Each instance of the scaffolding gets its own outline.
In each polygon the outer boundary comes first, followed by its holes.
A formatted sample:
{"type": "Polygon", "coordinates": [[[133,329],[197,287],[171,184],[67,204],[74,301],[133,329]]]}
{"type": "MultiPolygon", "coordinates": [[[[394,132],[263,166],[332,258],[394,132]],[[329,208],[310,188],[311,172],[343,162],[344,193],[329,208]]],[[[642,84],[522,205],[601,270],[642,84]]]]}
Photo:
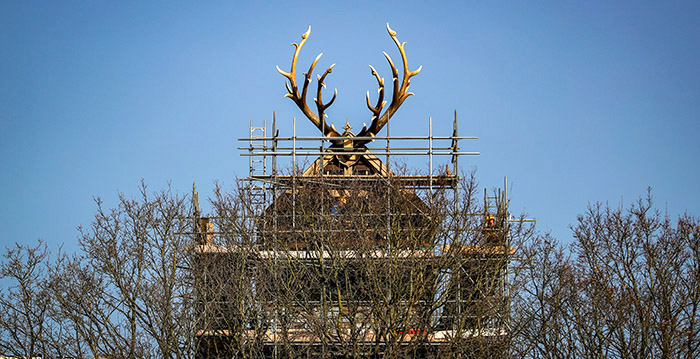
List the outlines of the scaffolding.
{"type": "Polygon", "coordinates": [[[254,204],[266,198],[265,194],[280,186],[289,186],[300,177],[299,159],[319,158],[321,168],[324,168],[324,158],[330,155],[383,157],[387,172],[372,176],[357,174],[350,176],[346,173],[340,175],[332,174],[322,170],[314,174],[304,174],[303,177],[324,181],[342,182],[344,180],[376,181],[378,177],[391,177],[402,182],[407,188],[418,189],[426,189],[431,192],[436,188],[450,187],[457,190],[459,180],[459,156],[471,156],[481,154],[477,152],[467,152],[461,151],[459,140],[475,140],[479,137],[467,136],[459,136],[457,130],[457,114],[455,110],[453,125],[453,133],[449,136],[433,136],[432,118],[428,119],[429,136],[390,136],[390,123],[386,124],[387,136],[363,137],[356,136],[340,137],[312,136],[296,136],[296,119],[293,120],[293,136],[279,136],[279,132],[276,128],[276,117],[273,112],[272,136],[266,136],[266,122],[260,127],[254,127],[251,120],[250,137],[237,139],[248,145],[237,148],[248,152],[240,154],[249,158],[249,175],[246,179],[254,204]],[[428,173],[424,175],[394,175],[391,171],[392,157],[408,158],[418,156],[428,159],[428,173]],[[280,158],[291,158],[292,174],[280,174],[278,167],[280,158]],[[449,157],[452,166],[447,165],[444,171],[435,171],[435,157],[449,157]],[[357,141],[370,141],[376,144],[384,142],[384,146],[376,145],[372,148],[355,148],[351,144],[357,141]],[[350,147],[337,148],[331,144],[340,141],[351,142],[350,147]],[[272,173],[267,173],[268,159],[272,173]],[[417,142],[424,145],[411,145],[417,142]],[[263,135],[253,135],[259,132],[263,135]]]}
{"type": "MultiPolygon", "coordinates": [[[[255,156],[248,156],[249,162],[249,178],[255,178],[267,175],[267,156],[266,152],[269,150],[267,144],[267,123],[265,120],[262,127],[254,127],[251,119],[250,124],[248,142],[248,149],[250,154],[256,153],[255,156]]],[[[248,197],[250,201],[251,212],[254,214],[259,212],[267,203],[267,190],[266,186],[263,182],[255,181],[248,181],[247,185],[248,191],[248,197]]]]}
{"type": "MultiPolygon", "coordinates": [[[[199,243],[210,243],[200,248],[201,258],[245,258],[246,267],[271,270],[261,275],[270,281],[264,283],[250,277],[256,292],[266,286],[273,293],[280,292],[292,273],[297,282],[309,284],[303,291],[307,304],[296,316],[273,295],[257,304],[265,314],[267,326],[262,332],[243,332],[243,339],[260,334],[269,357],[284,357],[284,345],[323,351],[324,346],[342,346],[342,341],[319,344],[305,325],[310,315],[334,316],[340,325],[342,313],[339,284],[323,283],[308,273],[322,272],[340,257],[354,285],[363,286],[363,268],[394,259],[395,265],[415,269],[418,276],[433,277],[441,283],[431,295],[444,297],[441,309],[431,313],[430,327],[388,327],[389,334],[372,331],[363,332],[358,339],[367,349],[375,345],[380,335],[401,336],[400,345],[409,345],[415,335],[425,336],[425,346],[442,347],[454,339],[467,340],[474,336],[484,336],[496,339],[506,334],[500,315],[508,310],[503,307],[498,315],[486,315],[473,311],[484,301],[507,297],[507,259],[512,253],[508,240],[509,220],[507,190],[498,190],[492,196],[484,191],[484,205],[469,213],[459,212],[460,157],[480,154],[462,150],[460,141],[478,139],[458,135],[456,111],[450,136],[433,136],[432,118],[428,118],[428,136],[392,136],[387,123],[386,136],[366,137],[353,136],[348,125],[342,137],[296,136],[296,121],[293,121],[292,136],[279,136],[274,112],[270,132],[265,121],[262,127],[250,125],[249,136],[237,139],[246,145],[238,147],[249,160],[249,176],[243,180],[248,200],[242,214],[251,233],[246,233],[246,242],[216,246],[210,239],[199,243]],[[437,194],[451,193],[455,209],[445,216],[472,218],[468,228],[457,225],[442,230],[446,235],[443,243],[434,238],[434,225],[444,219],[429,216],[435,197],[450,208],[451,204],[437,194]],[[409,157],[428,160],[425,174],[401,173],[399,162],[409,157]],[[353,188],[356,202],[369,201],[378,207],[365,206],[366,211],[342,211],[347,188],[353,188]],[[485,239],[474,245],[448,240],[466,235],[485,239]],[[455,332],[455,328],[464,328],[465,322],[455,322],[454,318],[464,318],[474,328],[455,332]],[[488,227],[489,215],[497,218],[498,226],[488,227]],[[449,268],[443,265],[453,257],[460,259],[449,268]],[[281,164],[292,168],[286,172],[280,169],[281,164]],[[298,205],[310,206],[298,212],[298,205]],[[492,243],[487,243],[490,237],[499,237],[492,243]],[[361,240],[364,247],[355,246],[361,240]],[[338,287],[329,291],[327,286],[338,287]]],[[[213,331],[201,332],[200,337],[210,341],[214,347],[233,333],[213,327],[213,331]]],[[[361,311],[369,311],[374,302],[357,295],[348,299],[361,311]]],[[[418,300],[417,305],[432,305],[430,296],[418,300]]],[[[412,280],[408,276],[404,282],[412,286],[412,280]]],[[[338,327],[339,331],[351,331],[348,327],[338,327]]]]}

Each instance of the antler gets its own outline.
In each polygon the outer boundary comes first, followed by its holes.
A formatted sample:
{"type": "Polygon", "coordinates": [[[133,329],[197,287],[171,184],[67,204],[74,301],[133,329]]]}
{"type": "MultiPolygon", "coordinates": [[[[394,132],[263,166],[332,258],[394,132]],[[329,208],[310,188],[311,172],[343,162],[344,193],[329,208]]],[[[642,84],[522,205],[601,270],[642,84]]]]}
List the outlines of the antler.
{"type": "Polygon", "coordinates": [[[306,97],[308,86],[311,81],[311,75],[316,64],[323,54],[318,55],[309,68],[308,72],[304,73],[304,83],[300,94],[296,80],[296,68],[298,56],[310,33],[311,28],[309,25],[309,29],[302,35],[302,40],[299,44],[291,43],[295,48],[290,72],[286,72],[277,67],[277,70],[288,79],[286,86],[288,93],[284,96],[291,98],[304,114],[315,126],[321,130],[324,136],[335,137],[339,137],[340,133],[336,130],[332,124],[328,126],[325,120],[325,115],[324,111],[333,103],[337,95],[337,88],[333,96],[329,102],[324,104],[322,101],[322,88],[325,88],[324,78],[332,71],[335,64],[331,65],[322,76],[317,75],[318,84],[317,93],[317,97],[313,100],[316,104],[318,115],[313,112],[306,103],[306,97]]]}
{"type": "MultiPolygon", "coordinates": [[[[377,80],[379,97],[376,106],[372,107],[370,103],[369,90],[367,93],[367,105],[372,114],[372,122],[369,128],[364,127],[357,136],[360,137],[374,137],[385,125],[406,99],[414,93],[407,92],[410,85],[410,78],[418,74],[421,70],[422,66],[414,71],[410,71],[408,65],[404,47],[406,42],[400,43],[396,36],[396,32],[390,28],[387,22],[387,31],[396,44],[402,57],[403,67],[403,78],[399,86],[398,71],[389,55],[385,51],[384,54],[390,65],[392,70],[393,80],[393,90],[391,103],[384,113],[379,116],[387,101],[383,101],[384,95],[384,79],[380,77],[375,69],[370,65],[372,73],[377,80]]],[[[369,140],[359,140],[354,142],[356,146],[370,142],[369,140]]]]}

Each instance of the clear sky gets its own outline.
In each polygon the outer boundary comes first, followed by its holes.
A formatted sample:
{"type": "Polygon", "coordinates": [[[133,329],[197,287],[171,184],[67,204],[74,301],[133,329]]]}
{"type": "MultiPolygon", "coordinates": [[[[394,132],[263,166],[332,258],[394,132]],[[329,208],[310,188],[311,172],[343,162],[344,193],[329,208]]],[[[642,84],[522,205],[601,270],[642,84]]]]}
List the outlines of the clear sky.
{"type": "Polygon", "coordinates": [[[310,24],[313,32],[299,59],[300,67],[306,67],[319,52],[325,53],[317,68],[338,63],[325,83],[338,90],[338,100],[327,112],[338,128],[348,116],[356,131],[371,117],[364,103],[365,91],[377,92],[367,64],[373,64],[385,79],[391,76],[381,51],[386,51],[397,61],[400,57],[384,26],[388,21],[406,46],[410,67],[424,66],[410,88],[416,95],[408,99],[392,120],[391,135],[427,135],[429,115],[433,118],[435,135],[450,135],[453,110],[458,110],[460,133],[480,139],[463,143],[463,150],[482,152],[479,157],[463,157],[462,168],[476,167],[480,185],[495,189],[508,175],[513,213],[526,212],[538,221],[538,227],[565,242],[572,240],[568,227],[591,201],[629,204],[651,187],[658,207],[674,216],[685,211],[700,215],[700,161],[700,3],[696,1],[547,1],[361,2],[300,1],[275,4],[266,1],[214,2],[71,1],[61,2],[2,1],[0,9],[0,243],[46,241],[53,247],[65,242],[67,250],[75,247],[78,225],[90,224],[95,208],[93,196],[101,196],[108,206],[116,202],[118,191],[134,194],[142,177],[152,190],[164,188],[169,180],[178,192],[188,192],[196,180],[201,198],[209,195],[216,179],[229,186],[248,173],[247,159],[239,156],[236,138],[247,136],[249,122],[269,122],[275,109],[282,134],[291,134],[292,116],[298,117],[297,135],[315,135],[319,133],[285,95],[284,80],[274,67],[289,68],[293,47],[310,24]]]}

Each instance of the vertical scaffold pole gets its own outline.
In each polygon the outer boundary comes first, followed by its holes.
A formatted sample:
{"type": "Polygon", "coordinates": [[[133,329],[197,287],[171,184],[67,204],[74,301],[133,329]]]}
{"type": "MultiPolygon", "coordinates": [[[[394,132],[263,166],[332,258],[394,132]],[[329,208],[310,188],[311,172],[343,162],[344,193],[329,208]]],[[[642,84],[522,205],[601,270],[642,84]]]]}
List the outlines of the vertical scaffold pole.
{"type": "Polygon", "coordinates": [[[432,205],[433,187],[433,145],[432,122],[432,117],[429,117],[429,172],[430,170],[429,177],[429,190],[431,203],[432,205]]]}
{"type": "Polygon", "coordinates": [[[293,204],[292,221],[292,225],[295,229],[296,221],[296,177],[297,173],[296,152],[296,119],[297,118],[293,117],[293,132],[292,143],[293,141],[292,150],[293,163],[292,168],[292,188],[293,204]]]}
{"type": "Polygon", "coordinates": [[[452,156],[453,168],[455,176],[459,179],[459,164],[458,166],[459,155],[455,154],[459,152],[458,139],[457,140],[458,135],[457,112],[455,109],[454,114],[453,130],[452,147],[453,154],[452,156]]]}
{"type": "MultiPolygon", "coordinates": [[[[276,113],[277,112],[273,111],[272,135],[273,136],[272,143],[272,171],[273,179],[276,179],[277,171],[277,137],[278,135],[276,127],[276,113]]],[[[274,186],[274,181],[273,184],[274,186]]]]}
{"type": "Polygon", "coordinates": [[[325,131],[326,127],[326,122],[322,120],[322,135],[320,149],[320,153],[321,153],[319,165],[320,165],[319,172],[320,176],[324,176],[324,169],[325,165],[324,162],[324,158],[325,138],[324,138],[326,135],[325,131]]]}
{"type": "Polygon", "coordinates": [[[459,152],[458,135],[457,111],[455,108],[454,113],[453,131],[452,138],[452,153],[453,151],[452,160],[454,173],[456,180],[454,187],[454,212],[455,216],[458,212],[459,182],[459,155],[455,154],[459,152]]]}
{"type": "MultiPolygon", "coordinates": [[[[387,245],[391,251],[390,233],[391,223],[391,182],[389,184],[386,195],[387,199],[386,205],[387,207],[386,230],[387,245]]],[[[390,120],[386,125],[387,130],[386,139],[386,177],[391,181],[390,177],[391,170],[390,169],[390,120]]]]}
{"type": "MultiPolygon", "coordinates": [[[[274,268],[278,268],[277,258],[278,246],[278,225],[277,200],[276,196],[277,192],[277,140],[278,134],[276,126],[276,112],[273,111],[272,136],[272,153],[272,193],[273,219],[273,231],[272,238],[273,242],[274,264],[274,268]]],[[[278,329],[278,312],[279,304],[277,295],[275,295],[273,326],[273,357],[278,359],[278,337],[277,333],[278,329]]],[[[278,271],[274,270],[274,281],[276,287],[279,280],[278,271]]]]}

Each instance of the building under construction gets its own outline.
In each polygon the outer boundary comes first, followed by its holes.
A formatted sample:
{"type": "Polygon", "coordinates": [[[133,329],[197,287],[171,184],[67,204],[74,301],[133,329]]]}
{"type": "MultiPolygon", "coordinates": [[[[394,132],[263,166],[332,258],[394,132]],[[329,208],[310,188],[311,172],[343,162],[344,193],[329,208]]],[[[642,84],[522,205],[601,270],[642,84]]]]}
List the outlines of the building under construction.
{"type": "Polygon", "coordinates": [[[321,94],[325,77],[331,72],[332,66],[319,76],[315,112],[305,102],[315,58],[300,89],[296,82],[296,59],[310,32],[305,33],[296,47],[290,72],[279,71],[286,77],[289,96],[322,133],[318,136],[296,136],[296,122],[291,136],[279,136],[274,117],[271,126],[252,127],[240,148],[249,159],[250,171],[240,188],[237,207],[229,212],[203,217],[195,203],[196,244],[193,265],[194,297],[198,304],[195,323],[198,357],[284,358],[407,357],[498,357],[503,355],[508,313],[507,271],[509,258],[507,194],[504,189],[475,202],[473,183],[460,178],[459,161],[462,156],[479,154],[461,151],[462,142],[476,138],[458,136],[456,112],[452,134],[434,137],[429,119],[427,136],[390,136],[389,120],[408,96],[409,79],[421,70],[409,71],[404,49],[393,30],[387,27],[403,58],[403,78],[387,54],[393,75],[392,102],[384,101],[384,81],[372,67],[372,73],[378,81],[379,97],[375,107],[367,100],[373,123],[354,134],[347,122],[342,133],[325,121],[324,112],[336,97],[323,104],[321,94]],[[429,167],[412,174],[401,164],[417,157],[429,167]],[[385,136],[378,135],[385,128],[385,136]]]}

